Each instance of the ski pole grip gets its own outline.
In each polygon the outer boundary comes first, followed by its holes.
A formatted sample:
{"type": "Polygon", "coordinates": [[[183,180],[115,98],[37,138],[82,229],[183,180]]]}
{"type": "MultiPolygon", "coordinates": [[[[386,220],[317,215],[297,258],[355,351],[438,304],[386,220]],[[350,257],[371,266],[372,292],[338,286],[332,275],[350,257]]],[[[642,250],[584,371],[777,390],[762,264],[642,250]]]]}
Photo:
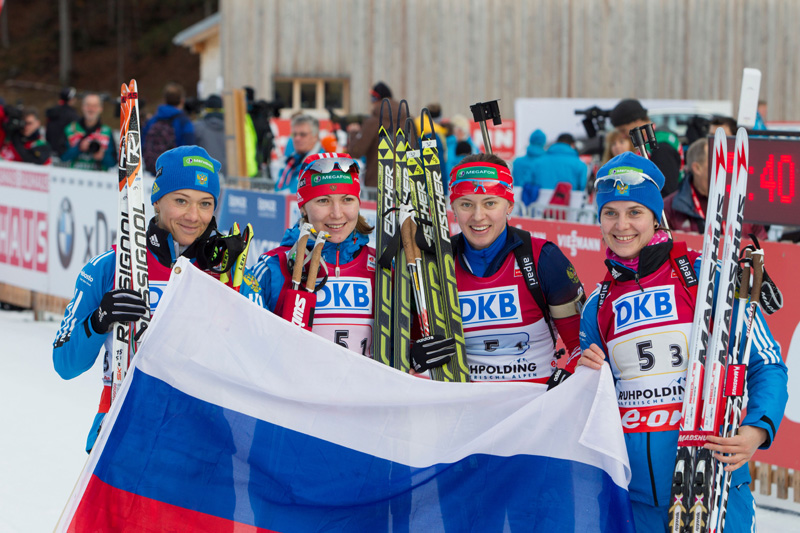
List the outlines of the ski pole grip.
{"type": "Polygon", "coordinates": [[[401,228],[401,236],[406,257],[406,261],[409,263],[413,263],[416,259],[420,257],[419,250],[416,246],[414,235],[416,228],[413,219],[410,217],[404,221],[401,228]]]}
{"type": "Polygon", "coordinates": [[[763,266],[763,251],[758,250],[752,254],[753,281],[750,293],[752,302],[760,302],[761,289],[763,282],[764,271],[763,266]]]}
{"type": "Polygon", "coordinates": [[[312,252],[311,259],[309,264],[308,273],[306,284],[306,289],[310,292],[314,292],[321,259],[321,255],[323,246],[316,244],[312,252]]]}
{"type": "Polygon", "coordinates": [[[303,266],[305,258],[306,247],[309,236],[308,234],[304,235],[298,239],[293,269],[292,278],[293,286],[297,287],[301,283],[303,266]]]}
{"type": "Polygon", "coordinates": [[[745,259],[741,271],[741,277],[739,291],[739,298],[742,299],[752,292],[752,288],[750,282],[752,259],[751,250],[746,248],[744,253],[745,259]]]}

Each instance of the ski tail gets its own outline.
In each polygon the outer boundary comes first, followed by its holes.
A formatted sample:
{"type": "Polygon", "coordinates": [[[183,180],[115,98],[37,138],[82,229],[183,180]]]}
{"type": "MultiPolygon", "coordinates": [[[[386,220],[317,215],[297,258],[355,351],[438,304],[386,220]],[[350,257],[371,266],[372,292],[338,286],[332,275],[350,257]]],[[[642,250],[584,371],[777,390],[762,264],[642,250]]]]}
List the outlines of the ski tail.
{"type": "MultiPolygon", "coordinates": [[[[742,222],[747,182],[747,135],[741,127],[737,134],[734,157],[734,166],[727,215],[718,290],[715,302],[715,312],[712,338],[705,367],[702,425],[701,430],[710,434],[718,434],[722,411],[721,406],[724,381],[728,363],[728,352],[737,274],[742,222]]],[[[700,448],[697,455],[692,497],[693,508],[691,524],[695,533],[708,531],[715,508],[714,499],[717,495],[715,484],[716,471],[720,466],[708,449],[700,448]]]]}
{"type": "MultiPolygon", "coordinates": [[[[128,288],[137,292],[149,306],[149,290],[147,266],[146,227],[144,204],[143,179],[141,171],[141,155],[140,128],[138,106],[138,88],[135,80],[131,80],[130,84],[121,87],[121,118],[119,166],[119,196],[118,221],[119,227],[116,256],[115,288],[128,288]]],[[[126,375],[131,358],[135,355],[136,349],[149,322],[149,316],[145,316],[136,322],[129,324],[116,324],[113,329],[112,354],[112,385],[111,394],[113,402],[126,375]]]]}
{"type": "Polygon", "coordinates": [[[378,174],[377,181],[378,193],[376,241],[376,271],[373,336],[373,358],[391,366],[392,362],[392,307],[392,261],[393,257],[392,244],[397,242],[398,236],[397,214],[395,210],[395,157],[393,141],[383,123],[384,106],[388,108],[388,112],[390,124],[389,131],[393,129],[391,104],[387,98],[381,102],[379,119],[380,123],[378,135],[378,174]]]}
{"type": "MultiPolygon", "coordinates": [[[[734,166],[735,190],[732,186],[729,209],[729,220],[733,211],[737,216],[735,225],[731,233],[732,239],[731,249],[723,252],[723,266],[722,275],[728,274],[731,279],[724,310],[728,313],[728,301],[731,302],[731,316],[734,287],[737,275],[743,213],[748,175],[749,159],[749,143],[745,128],[739,128],[736,137],[734,157],[734,166]],[[732,205],[737,200],[738,206],[732,205]],[[725,268],[729,266],[730,272],[725,268]]],[[[728,343],[724,345],[726,358],[725,371],[725,389],[729,389],[734,381],[738,381],[741,390],[722,390],[710,399],[718,399],[715,403],[717,407],[713,417],[709,416],[709,420],[714,423],[713,431],[718,431],[724,417],[728,419],[722,427],[722,436],[732,436],[730,425],[736,398],[742,396],[746,372],[746,365],[749,360],[749,351],[744,355],[745,367],[736,364],[739,354],[741,336],[734,335],[732,350],[728,343]]],[[[718,525],[725,521],[722,515],[722,505],[727,505],[727,492],[724,487],[730,487],[730,473],[724,471],[724,464],[714,459],[714,479],[710,509],[709,530],[714,532],[718,531],[718,525]]],[[[737,325],[740,334],[744,315],[742,308],[746,305],[747,293],[740,288],[740,304],[737,325]]],[[[719,356],[724,355],[719,346],[719,356]]],[[[731,324],[727,323],[727,328],[729,333],[731,324]]],[[[739,415],[742,410],[739,404],[739,415]]],[[[726,245],[728,233],[726,230],[726,245]]],[[[731,320],[725,316],[726,321],[731,320]]]]}
{"type": "Polygon", "coordinates": [[[703,258],[698,275],[698,289],[689,345],[687,375],[682,412],[679,440],[670,498],[669,531],[678,533],[685,527],[691,494],[691,481],[694,470],[696,447],[688,444],[694,442],[702,405],[704,367],[708,352],[711,315],[714,302],[714,293],[726,179],[727,139],[720,128],[715,135],[713,147],[713,157],[711,181],[709,185],[708,206],[702,252],[703,258]]]}
{"type": "MultiPolygon", "coordinates": [[[[411,277],[407,265],[406,253],[403,246],[399,246],[394,261],[394,277],[392,314],[393,318],[392,327],[393,346],[392,351],[392,360],[394,368],[407,373],[411,367],[410,357],[411,329],[411,277]]],[[[409,194],[408,173],[406,154],[408,148],[406,136],[401,120],[405,108],[405,117],[410,115],[407,100],[400,100],[397,112],[397,126],[394,145],[395,149],[395,204],[400,208],[406,202],[409,194]]],[[[402,214],[400,214],[399,230],[402,234],[402,214]]]]}
{"type": "Polygon", "coordinates": [[[456,356],[446,365],[432,370],[433,379],[464,382],[469,381],[469,371],[467,366],[465,344],[455,273],[455,262],[453,254],[447,210],[447,203],[433,123],[429,110],[425,107],[421,114],[421,130],[426,131],[426,121],[430,131],[430,138],[422,140],[422,159],[430,203],[431,217],[435,227],[434,234],[435,257],[438,270],[438,284],[440,288],[442,311],[445,316],[446,336],[455,338],[456,356]]]}

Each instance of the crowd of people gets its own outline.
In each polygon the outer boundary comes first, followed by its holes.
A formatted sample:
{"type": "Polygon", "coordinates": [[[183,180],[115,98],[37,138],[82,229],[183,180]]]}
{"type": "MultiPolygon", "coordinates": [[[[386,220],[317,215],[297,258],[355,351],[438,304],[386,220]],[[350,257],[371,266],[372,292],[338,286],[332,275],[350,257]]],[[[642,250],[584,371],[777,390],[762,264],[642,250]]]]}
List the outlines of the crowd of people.
{"type": "MultiPolygon", "coordinates": [[[[626,130],[648,122],[647,112],[637,100],[623,100],[610,112],[615,131],[607,134],[606,159],[593,177],[599,230],[606,247],[607,278],[588,297],[573,265],[556,244],[508,225],[515,203],[514,186],[556,188],[564,181],[574,190],[585,190],[590,175],[569,134],[561,135],[548,148],[541,130],[532,133],[528,151],[511,165],[496,155],[481,153],[468,136],[468,123],[461,116],[429,134],[442,143],[442,153],[455,156],[447,168],[448,199],[462,233],[452,238],[458,292],[514,295],[515,319],[489,325],[464,317],[466,360],[472,382],[521,381],[554,387],[580,365],[596,370],[608,363],[614,378],[632,474],[630,492],[636,531],[654,531],[666,529],[679,419],[655,426],[625,423],[627,412],[657,408],[680,412],[685,380],[695,299],[677,260],[684,257],[698,274],[704,258],[679,241],[660,222],[664,212],[672,228],[702,232],[708,191],[708,152],[705,138],[694,142],[686,152],[685,165],[670,133],[665,131],[649,159],[633,153],[626,130]],[[637,297],[646,319],[625,325],[616,304],[637,297]],[[567,348],[565,373],[556,372],[558,337],[567,348]],[[637,399],[656,389],[675,391],[646,405],[637,399]],[[522,264],[534,265],[527,278],[519,274],[522,264]],[[651,314],[648,299],[659,302],[651,314]]],[[[278,179],[278,189],[296,192],[301,218],[286,231],[280,246],[264,254],[244,276],[240,293],[269,311],[292,321],[289,297],[295,271],[308,273],[309,265],[295,264],[296,257],[309,256],[322,236],[321,267],[332,281],[345,277],[360,297],[335,302],[326,296],[315,301],[313,332],[366,357],[375,355],[372,339],[376,250],[368,245],[372,228],[361,213],[362,187],[377,183],[377,138],[380,101],[393,96],[387,85],[378,82],[372,90],[373,113],[361,123],[348,126],[347,152],[336,152],[322,144],[317,119],[301,114],[291,119],[292,148],[278,179]]],[[[217,97],[207,98],[205,115],[194,125],[181,110],[183,91],[175,85],[165,88],[165,102],[144,126],[145,150],[159,150],[153,168],[156,179],[151,200],[156,213],[147,230],[148,270],[152,282],[164,283],[175,260],[183,255],[214,277],[221,275],[207,259],[207,250],[227,238],[218,232],[213,214],[219,200],[221,163],[212,151],[195,145],[221,131],[222,101],[217,97]],[[186,159],[202,160],[207,178],[199,182],[186,159]],[[148,135],[170,136],[170,144],[146,147],[148,135]]],[[[56,371],[67,380],[88,370],[100,354],[106,359],[100,408],[86,442],[90,451],[110,404],[111,327],[114,322],[132,322],[156,310],[134,291],[114,287],[115,249],[90,260],[82,271],[54,343],[53,358],[56,371]]],[[[768,448],[775,438],[787,400],[787,369],[762,314],[756,310],[748,375],[748,408],[740,432],[731,438],[710,437],[707,446],[734,476],[726,531],[750,531],[755,517],[746,464],[758,448],[768,448]]],[[[102,103],[96,93],[83,96],[82,115],[66,124],[62,141],[54,134],[51,144],[63,148],[62,159],[82,168],[101,168],[113,158],[114,144],[109,128],[99,121],[102,103]]],[[[448,363],[456,354],[453,338],[425,336],[418,330],[410,351],[413,375],[448,363]]],[[[744,228],[763,237],[763,227],[744,228]]],[[[68,111],[52,114],[66,123],[68,111]]],[[[724,119],[714,127],[732,127],[724,119]]],[[[65,93],[62,108],[72,95],[65,93]]]]}

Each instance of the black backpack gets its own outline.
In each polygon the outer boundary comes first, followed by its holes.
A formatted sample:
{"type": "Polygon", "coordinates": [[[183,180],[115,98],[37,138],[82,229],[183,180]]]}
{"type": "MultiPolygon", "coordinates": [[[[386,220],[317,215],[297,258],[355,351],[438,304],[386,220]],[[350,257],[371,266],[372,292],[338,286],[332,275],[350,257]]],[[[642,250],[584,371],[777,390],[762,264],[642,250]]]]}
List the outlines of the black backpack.
{"type": "Polygon", "coordinates": [[[175,130],[173,123],[174,118],[169,118],[156,120],[148,130],[143,148],[143,157],[146,170],[152,174],[156,174],[156,162],[159,156],[166,151],[176,147],[175,130]]]}

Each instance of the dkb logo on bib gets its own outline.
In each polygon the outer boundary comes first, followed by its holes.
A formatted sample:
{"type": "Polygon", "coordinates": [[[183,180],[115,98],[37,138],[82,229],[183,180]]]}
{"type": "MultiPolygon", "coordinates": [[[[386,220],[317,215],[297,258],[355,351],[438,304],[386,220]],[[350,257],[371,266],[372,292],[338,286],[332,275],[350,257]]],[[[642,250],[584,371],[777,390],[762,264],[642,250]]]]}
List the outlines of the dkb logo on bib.
{"type": "Polygon", "coordinates": [[[490,324],[513,324],[521,321],[521,316],[517,286],[510,286],[486,290],[466,291],[459,291],[459,297],[463,322],[464,326],[474,326],[490,324]]]}
{"type": "Polygon", "coordinates": [[[371,300],[371,285],[368,280],[361,278],[351,278],[345,277],[333,279],[329,277],[328,281],[323,288],[318,294],[316,308],[332,311],[336,311],[365,312],[369,313],[372,311],[371,300]]]}
{"type": "Polygon", "coordinates": [[[619,333],[648,324],[661,324],[678,318],[674,295],[674,286],[668,285],[646,289],[642,292],[638,291],[628,294],[618,299],[613,302],[615,333],[619,333]]]}

